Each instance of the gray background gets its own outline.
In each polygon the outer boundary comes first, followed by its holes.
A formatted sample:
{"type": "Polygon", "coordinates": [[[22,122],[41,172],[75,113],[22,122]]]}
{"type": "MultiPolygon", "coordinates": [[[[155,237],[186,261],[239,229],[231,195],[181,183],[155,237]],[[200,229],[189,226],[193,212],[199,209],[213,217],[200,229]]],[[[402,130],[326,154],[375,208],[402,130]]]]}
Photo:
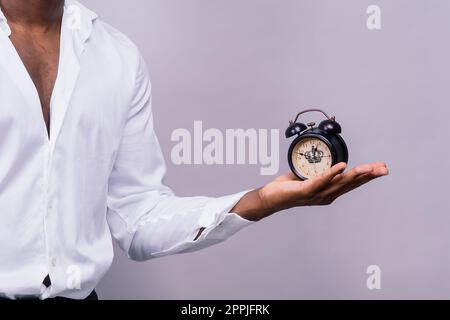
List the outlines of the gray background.
{"type": "MultiPolygon", "coordinates": [[[[170,163],[171,133],[176,128],[192,128],[194,120],[202,120],[206,128],[278,128],[283,132],[289,119],[304,105],[317,105],[337,115],[350,149],[351,165],[382,159],[390,165],[391,175],[339,200],[330,207],[293,209],[251,226],[224,243],[197,253],[176,256],[140,263],[130,261],[116,248],[116,261],[98,289],[101,298],[153,299],[239,299],[450,298],[450,222],[447,192],[449,188],[448,152],[448,87],[450,46],[448,38],[450,2],[418,0],[320,0],[127,0],[92,0],[83,2],[98,13],[102,19],[129,35],[141,49],[150,67],[153,81],[156,127],[169,167],[167,183],[180,195],[223,195],[262,185],[272,178],[259,176],[259,166],[175,166],[170,163]],[[366,27],[366,7],[375,3],[382,8],[382,31],[369,31],[366,27]],[[382,290],[369,291],[366,287],[366,268],[373,263],[382,268],[382,290]]],[[[281,137],[280,172],[287,171],[285,156],[289,142],[281,137]]]]}

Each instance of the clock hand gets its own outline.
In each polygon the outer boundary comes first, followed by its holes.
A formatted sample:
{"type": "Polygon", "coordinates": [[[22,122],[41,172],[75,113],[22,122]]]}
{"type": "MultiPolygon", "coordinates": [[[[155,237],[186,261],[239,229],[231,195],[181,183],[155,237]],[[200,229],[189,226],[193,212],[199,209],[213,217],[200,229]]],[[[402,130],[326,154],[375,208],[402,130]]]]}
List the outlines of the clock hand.
{"type": "MultiPolygon", "coordinates": [[[[305,154],[300,152],[294,152],[302,156],[305,156],[305,154]]],[[[323,155],[325,156],[321,156],[324,157],[331,157],[331,155],[323,155]]]]}
{"type": "MultiPolygon", "coordinates": [[[[305,154],[301,152],[294,152],[300,155],[305,156],[305,154]]],[[[331,157],[331,155],[325,155],[322,157],[331,157]]]]}

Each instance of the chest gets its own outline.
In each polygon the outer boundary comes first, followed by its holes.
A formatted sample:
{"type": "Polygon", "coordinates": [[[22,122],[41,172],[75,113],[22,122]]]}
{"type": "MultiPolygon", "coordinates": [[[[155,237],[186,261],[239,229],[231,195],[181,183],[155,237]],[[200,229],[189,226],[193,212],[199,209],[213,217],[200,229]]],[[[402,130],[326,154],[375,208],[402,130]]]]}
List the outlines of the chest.
{"type": "Polygon", "coordinates": [[[23,46],[24,42],[17,38],[0,37],[0,96],[2,100],[0,107],[0,134],[5,139],[0,139],[0,150],[11,150],[11,145],[20,142],[17,147],[24,148],[29,143],[39,148],[39,152],[48,147],[51,155],[54,150],[58,150],[57,154],[75,158],[82,156],[94,159],[111,157],[121,140],[124,125],[128,118],[131,100],[135,91],[135,66],[130,67],[128,56],[120,56],[102,38],[98,38],[93,34],[89,43],[81,46],[76,34],[64,28],[61,37],[61,53],[59,58],[52,44],[46,45],[44,50],[31,41],[29,46],[23,46]],[[41,111],[47,109],[51,104],[51,130],[47,137],[41,111]],[[51,84],[46,86],[46,79],[50,79],[51,84]]]}
{"type": "Polygon", "coordinates": [[[11,36],[11,40],[29,75],[37,90],[41,104],[43,117],[48,130],[50,125],[50,102],[58,71],[60,44],[60,40],[59,33],[49,34],[39,36],[16,32],[11,36]]]}

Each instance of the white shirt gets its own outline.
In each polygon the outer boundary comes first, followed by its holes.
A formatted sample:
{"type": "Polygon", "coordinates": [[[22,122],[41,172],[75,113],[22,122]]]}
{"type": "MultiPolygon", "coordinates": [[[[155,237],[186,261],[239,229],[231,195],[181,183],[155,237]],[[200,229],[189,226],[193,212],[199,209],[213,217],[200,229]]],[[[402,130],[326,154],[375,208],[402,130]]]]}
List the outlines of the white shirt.
{"type": "Polygon", "coordinates": [[[163,183],[166,167],[153,126],[150,79],[144,61],[133,43],[118,31],[97,19],[97,15],[74,0],[66,0],[62,24],[60,64],[50,106],[51,114],[50,139],[48,136],[37,91],[9,38],[11,32],[4,15],[0,12],[0,295],[12,298],[33,295],[42,299],[58,296],[81,299],[89,295],[109,268],[113,259],[112,237],[116,240],[131,259],[143,260],[166,255],[197,250],[224,240],[252,222],[229,212],[246,192],[219,198],[196,197],[178,198],[163,183]],[[53,284],[47,289],[42,283],[48,273],[53,284]],[[206,228],[198,239],[194,240],[200,228],[206,228]]]}

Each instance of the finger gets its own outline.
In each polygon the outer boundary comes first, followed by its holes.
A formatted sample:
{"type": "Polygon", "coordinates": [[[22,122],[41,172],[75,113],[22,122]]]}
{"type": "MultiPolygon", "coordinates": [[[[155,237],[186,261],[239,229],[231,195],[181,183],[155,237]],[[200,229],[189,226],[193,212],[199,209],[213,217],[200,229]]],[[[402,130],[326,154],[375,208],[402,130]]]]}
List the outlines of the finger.
{"type": "Polygon", "coordinates": [[[387,164],[384,162],[375,162],[370,164],[373,166],[376,167],[383,167],[387,168],[387,164]]]}
{"type": "Polygon", "coordinates": [[[337,191],[338,189],[342,188],[347,184],[353,181],[359,177],[367,174],[371,174],[372,173],[374,169],[371,164],[363,164],[365,165],[360,165],[356,167],[345,173],[340,174],[340,175],[335,177],[335,178],[329,186],[327,192],[328,193],[333,193],[337,191]]]}
{"type": "Polygon", "coordinates": [[[388,172],[385,164],[380,162],[380,163],[365,164],[357,166],[348,172],[340,175],[335,178],[329,186],[328,191],[327,189],[327,194],[332,194],[338,192],[338,190],[346,187],[346,185],[353,183],[357,179],[362,176],[367,175],[372,175],[376,176],[383,175],[388,172]]]}
{"type": "Polygon", "coordinates": [[[347,165],[346,163],[339,163],[334,166],[325,172],[321,175],[315,178],[308,180],[307,181],[307,187],[309,192],[312,192],[317,193],[326,188],[336,176],[342,173],[345,169],[347,165]]]}
{"type": "Polygon", "coordinates": [[[365,175],[367,176],[362,177],[353,183],[348,185],[344,188],[339,189],[339,190],[332,194],[326,195],[332,199],[336,199],[364,185],[377,178],[378,177],[374,177],[371,175],[365,175]]]}
{"type": "MultiPolygon", "coordinates": [[[[276,178],[275,181],[300,181],[300,179],[291,171],[290,171],[276,178]]],[[[386,164],[383,162],[377,162],[372,164],[372,165],[378,167],[386,167],[386,164]]],[[[341,175],[337,175],[334,179],[335,179],[341,175]]]]}
{"type": "Polygon", "coordinates": [[[376,175],[378,177],[385,176],[389,175],[389,170],[386,165],[385,167],[379,167],[374,169],[373,174],[374,175],[376,175]]]}
{"type": "Polygon", "coordinates": [[[334,199],[335,199],[349,192],[354,190],[371,181],[381,177],[384,176],[388,175],[389,173],[388,169],[384,167],[380,167],[375,169],[373,170],[375,171],[360,176],[351,183],[340,189],[331,194],[327,195],[334,199]]]}

